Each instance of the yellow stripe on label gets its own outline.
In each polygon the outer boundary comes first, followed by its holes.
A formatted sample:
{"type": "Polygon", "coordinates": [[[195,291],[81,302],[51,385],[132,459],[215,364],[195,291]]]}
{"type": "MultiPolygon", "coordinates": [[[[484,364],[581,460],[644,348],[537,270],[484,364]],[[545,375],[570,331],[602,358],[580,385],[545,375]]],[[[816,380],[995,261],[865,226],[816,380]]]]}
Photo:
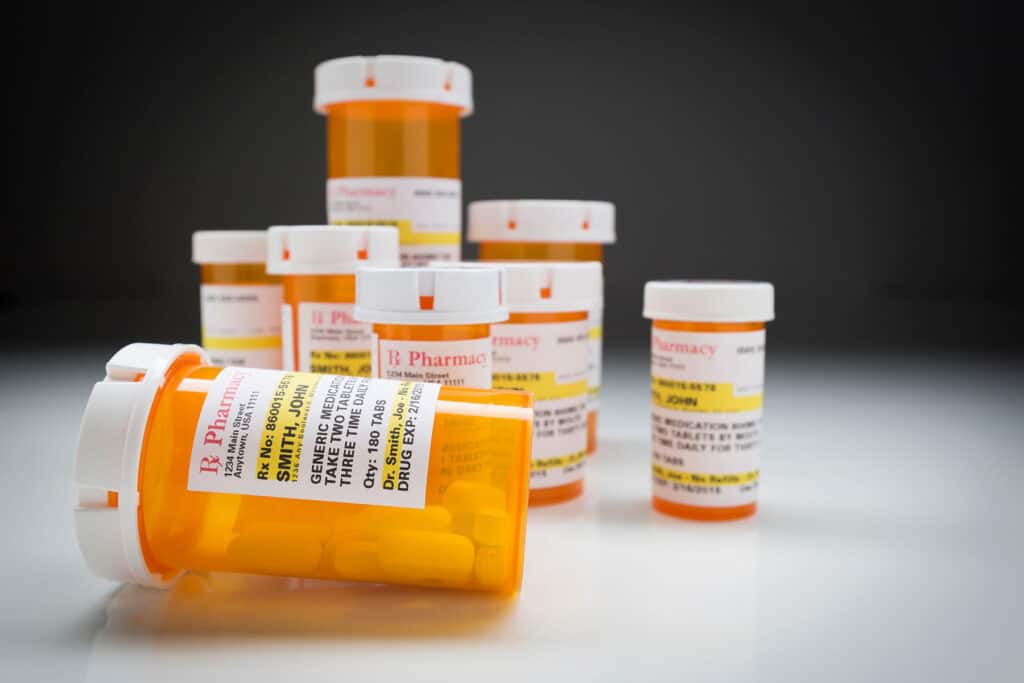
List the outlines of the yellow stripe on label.
{"type": "Polygon", "coordinates": [[[759,470],[752,470],[747,472],[728,474],[695,473],[676,470],[654,464],[651,469],[654,476],[664,481],[702,487],[736,486],[753,482],[759,480],[759,470]]]}
{"type": "Polygon", "coordinates": [[[276,386],[263,419],[258,460],[259,466],[255,469],[256,478],[281,482],[293,482],[298,480],[300,450],[312,397],[321,376],[310,373],[284,373],[276,386]]]}
{"type": "Polygon", "coordinates": [[[531,461],[531,470],[537,471],[567,467],[585,460],[585,451],[580,451],[571,454],[540,459],[535,459],[531,461]]]}
{"type": "Polygon", "coordinates": [[[370,377],[372,368],[371,351],[344,351],[322,350],[310,350],[310,371],[315,373],[362,377],[370,377]]]}
{"type": "Polygon", "coordinates": [[[603,326],[597,326],[589,329],[589,339],[593,341],[597,341],[602,339],[603,335],[603,326]]]}
{"type": "Polygon", "coordinates": [[[652,401],[655,406],[673,410],[697,412],[740,412],[758,409],[763,405],[763,393],[746,396],[735,396],[733,383],[711,383],[679,381],[653,377],[651,385],[652,401]]]}
{"type": "Polygon", "coordinates": [[[517,373],[494,373],[492,377],[492,384],[494,389],[506,389],[533,392],[535,400],[552,400],[575,397],[587,394],[588,388],[586,379],[568,383],[556,383],[555,372],[521,372],[517,373]]]}
{"type": "Polygon", "coordinates": [[[381,486],[386,490],[396,490],[399,477],[399,472],[403,447],[403,428],[408,412],[409,400],[414,382],[401,382],[398,387],[391,403],[391,411],[388,421],[384,459],[381,471],[381,486]]]}
{"type": "Polygon", "coordinates": [[[392,226],[398,228],[400,245],[459,245],[461,241],[461,235],[459,231],[435,232],[415,231],[410,220],[379,220],[334,220],[333,225],[353,225],[392,226]]]}
{"type": "Polygon", "coordinates": [[[244,350],[280,348],[282,343],[281,335],[241,337],[207,337],[204,332],[202,336],[202,346],[209,350],[244,350]]]}

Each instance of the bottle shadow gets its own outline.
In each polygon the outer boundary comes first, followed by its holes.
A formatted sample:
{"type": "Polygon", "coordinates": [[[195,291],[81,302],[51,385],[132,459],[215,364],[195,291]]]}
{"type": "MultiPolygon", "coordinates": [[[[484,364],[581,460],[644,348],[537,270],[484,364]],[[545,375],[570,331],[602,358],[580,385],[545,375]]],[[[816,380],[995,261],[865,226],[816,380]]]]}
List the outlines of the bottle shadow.
{"type": "Polygon", "coordinates": [[[169,590],[158,590],[126,585],[116,592],[107,608],[107,621],[98,637],[106,642],[137,639],[184,639],[294,637],[322,636],[344,638],[429,638],[484,636],[500,628],[516,607],[515,597],[488,594],[380,585],[221,574],[190,574],[183,577],[169,590]]]}

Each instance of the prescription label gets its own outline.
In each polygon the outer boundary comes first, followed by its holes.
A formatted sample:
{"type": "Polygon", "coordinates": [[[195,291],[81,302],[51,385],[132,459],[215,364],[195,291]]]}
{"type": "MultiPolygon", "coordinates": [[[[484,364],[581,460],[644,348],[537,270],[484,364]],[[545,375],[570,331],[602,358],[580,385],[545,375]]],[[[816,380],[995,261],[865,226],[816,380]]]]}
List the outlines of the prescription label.
{"type": "Polygon", "coordinates": [[[460,260],[461,250],[461,181],[457,179],[425,177],[347,177],[327,179],[327,221],[333,224],[386,225],[398,228],[400,241],[400,253],[403,266],[425,266],[434,261],[460,260]]]}
{"type": "Polygon", "coordinates": [[[534,427],[530,487],[536,489],[560,486],[582,480],[586,448],[589,324],[587,320],[566,322],[527,324],[509,323],[492,326],[494,388],[529,391],[534,394],[534,427]]]}
{"type": "Polygon", "coordinates": [[[599,395],[601,382],[602,362],[603,316],[603,308],[595,308],[589,312],[588,379],[588,411],[595,412],[599,410],[599,395]]]}
{"type": "Polygon", "coordinates": [[[432,432],[439,387],[433,384],[245,368],[226,368],[210,383],[196,427],[189,466],[188,490],[411,508],[424,508],[432,432]]]}
{"type": "MultiPolygon", "coordinates": [[[[353,318],[354,304],[346,303],[317,303],[303,302],[298,304],[294,325],[295,330],[294,343],[297,350],[297,368],[294,361],[285,365],[285,369],[295,369],[305,372],[370,377],[371,370],[372,325],[358,322],[353,318]]],[[[282,316],[292,318],[292,306],[285,305],[282,309],[282,316]]]]}
{"type": "Polygon", "coordinates": [[[654,495],[671,502],[708,507],[732,507],[756,502],[759,478],[764,371],[765,330],[731,333],[678,332],[653,328],[651,341],[652,363],[652,475],[654,495]]]}
{"type": "Polygon", "coordinates": [[[451,341],[415,341],[380,339],[374,334],[372,363],[374,376],[391,379],[425,381],[451,386],[479,388],[492,388],[492,349],[490,337],[451,341]]]}
{"type": "Polygon", "coordinates": [[[207,351],[213,364],[223,366],[240,366],[270,368],[280,368],[282,336],[279,311],[282,299],[281,285],[221,285],[205,284],[200,286],[200,306],[202,345],[207,351]]]}

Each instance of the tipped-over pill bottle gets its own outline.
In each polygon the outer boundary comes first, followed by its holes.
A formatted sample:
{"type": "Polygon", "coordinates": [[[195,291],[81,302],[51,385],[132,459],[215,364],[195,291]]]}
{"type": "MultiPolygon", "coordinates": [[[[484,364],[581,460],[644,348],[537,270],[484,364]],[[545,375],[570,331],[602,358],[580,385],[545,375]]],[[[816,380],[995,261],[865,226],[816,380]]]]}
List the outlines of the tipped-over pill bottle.
{"type": "Polygon", "coordinates": [[[106,378],[95,385],[83,415],[74,474],[77,493],[76,532],[87,563],[99,576],[151,586],[165,585],[185,570],[395,583],[514,593],[519,588],[522,570],[532,417],[531,398],[524,393],[447,387],[434,384],[256,369],[211,367],[199,346],[132,344],[119,351],[106,365],[106,378]],[[469,422],[475,430],[478,468],[468,475],[455,474],[447,452],[453,440],[466,447],[460,431],[469,422]]]}
{"type": "MultiPolygon", "coordinates": [[[[615,207],[611,202],[567,200],[488,200],[472,202],[468,208],[468,241],[479,244],[479,257],[481,261],[505,260],[562,261],[603,261],[603,245],[615,243],[615,207]]],[[[597,431],[602,360],[603,301],[589,312],[590,328],[590,344],[588,416],[588,453],[593,454],[597,449],[597,431]]]]}
{"type": "Polygon", "coordinates": [[[192,259],[200,268],[200,312],[202,344],[217,365],[257,367],[276,369],[281,367],[281,309],[282,293],[280,278],[266,273],[266,231],[224,231],[196,231],[192,237],[192,259]]]}
{"type": "Polygon", "coordinates": [[[396,229],[361,226],[274,226],[268,230],[268,272],[282,276],[283,300],[279,315],[281,320],[283,369],[369,377],[371,373],[371,325],[355,321],[353,316],[356,297],[355,273],[359,266],[371,264],[395,266],[398,261],[398,237],[396,229]]]}
{"type": "Polygon", "coordinates": [[[451,386],[492,388],[492,359],[491,324],[508,320],[508,309],[502,304],[502,269],[469,266],[442,268],[361,268],[357,273],[357,302],[355,314],[357,321],[373,323],[372,376],[393,379],[425,381],[451,386]]]}
{"type": "Polygon", "coordinates": [[[471,70],[461,64],[423,57],[383,55],[345,57],[324,62],[316,66],[314,108],[327,118],[327,222],[334,224],[368,224],[391,225],[400,229],[402,265],[424,265],[434,260],[459,260],[461,249],[461,226],[460,119],[473,111],[471,70]]]}
{"type": "Polygon", "coordinates": [[[601,263],[510,262],[500,264],[506,273],[506,300],[510,313],[508,322],[492,326],[494,387],[533,392],[535,401],[534,443],[531,467],[530,504],[537,505],[564,502],[583,493],[585,457],[587,441],[588,313],[600,299],[602,290],[601,263]]]}
{"type": "Polygon", "coordinates": [[[696,520],[719,521],[749,517],[756,512],[762,439],[761,429],[764,383],[765,323],[774,319],[774,294],[772,284],[759,282],[709,281],[655,281],[645,284],[643,316],[653,320],[651,339],[652,447],[653,508],[663,513],[696,520]]]}

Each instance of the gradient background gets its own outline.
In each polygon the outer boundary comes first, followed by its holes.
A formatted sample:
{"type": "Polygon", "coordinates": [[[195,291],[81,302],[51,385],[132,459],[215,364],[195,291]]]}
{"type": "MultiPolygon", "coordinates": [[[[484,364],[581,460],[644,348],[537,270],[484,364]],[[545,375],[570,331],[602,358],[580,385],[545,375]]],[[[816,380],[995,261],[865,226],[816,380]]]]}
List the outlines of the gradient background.
{"type": "Polygon", "coordinates": [[[606,335],[609,346],[646,345],[647,323],[640,318],[643,281],[671,277],[765,279],[776,285],[779,317],[769,333],[773,348],[1019,349],[1021,304],[1013,292],[1013,258],[1009,253],[1010,207],[1004,102],[1019,68],[1008,12],[972,2],[950,10],[928,5],[787,10],[776,4],[725,9],[712,2],[665,10],[633,3],[616,10],[587,5],[537,8],[441,3],[333,4],[189,11],[176,3],[160,11],[30,8],[32,51],[19,55],[11,76],[20,90],[15,148],[20,171],[13,190],[12,259],[0,272],[0,295],[7,343],[117,345],[131,340],[184,341],[198,338],[197,270],[190,262],[189,234],[196,229],[261,228],[274,223],[316,223],[324,221],[324,120],[311,110],[313,66],[323,59],[353,54],[421,54],[462,61],[474,71],[476,111],[463,125],[464,198],[584,198],[612,200],[617,206],[619,243],[608,251],[606,335]]]}

